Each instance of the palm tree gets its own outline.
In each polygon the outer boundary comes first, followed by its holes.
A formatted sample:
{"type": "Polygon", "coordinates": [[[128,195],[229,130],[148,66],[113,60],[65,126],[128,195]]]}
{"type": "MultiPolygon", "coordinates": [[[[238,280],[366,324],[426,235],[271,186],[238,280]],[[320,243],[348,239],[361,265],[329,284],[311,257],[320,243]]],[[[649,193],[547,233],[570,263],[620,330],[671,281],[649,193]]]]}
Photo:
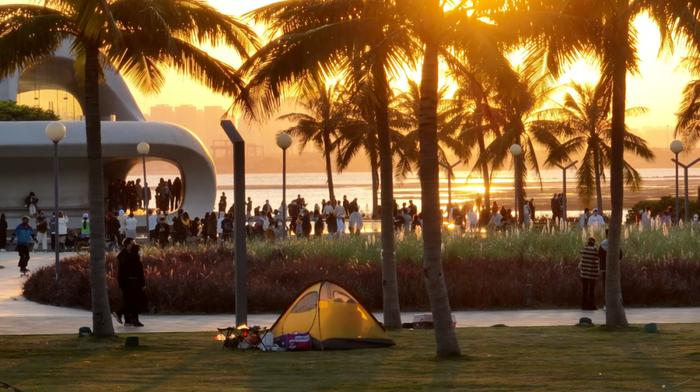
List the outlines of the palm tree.
{"type": "Polygon", "coordinates": [[[215,91],[228,94],[239,94],[245,85],[233,68],[212,58],[194,45],[206,43],[215,44],[223,43],[233,47],[244,57],[248,48],[255,44],[255,33],[246,26],[199,1],[193,0],[167,1],[163,0],[143,1],[119,0],[45,0],[45,6],[25,5],[0,5],[0,73],[0,77],[39,62],[51,55],[65,40],[69,40],[78,62],[76,69],[84,71],[84,107],[87,145],[90,213],[92,217],[92,239],[90,245],[93,329],[96,336],[105,337],[114,335],[107,293],[105,269],[104,200],[104,184],[100,127],[101,115],[99,99],[100,77],[103,63],[131,78],[143,91],[157,91],[164,83],[163,67],[171,67],[202,82],[215,91]]]}
{"type": "MultiPolygon", "coordinates": [[[[396,166],[398,175],[404,176],[420,167],[420,153],[413,147],[419,144],[420,95],[420,87],[414,80],[409,80],[407,90],[397,95],[391,113],[391,126],[404,132],[403,137],[400,138],[404,153],[399,155],[396,166]]],[[[458,129],[453,126],[452,119],[455,114],[451,101],[445,98],[448,92],[447,86],[443,86],[438,93],[439,100],[438,117],[438,146],[439,164],[445,171],[448,178],[448,208],[451,203],[451,180],[454,175],[454,168],[462,163],[461,159],[451,161],[451,155],[462,153],[463,147],[456,135],[458,129]]]]}
{"type": "MultiPolygon", "coordinates": [[[[369,160],[371,170],[372,192],[372,218],[379,217],[379,205],[378,198],[380,182],[379,166],[380,154],[378,146],[378,138],[376,112],[373,100],[374,95],[371,77],[365,79],[345,90],[342,100],[347,103],[346,108],[354,120],[350,126],[344,127],[336,140],[337,148],[336,165],[339,171],[345,169],[360,152],[364,152],[369,160]]],[[[397,160],[401,161],[404,156],[413,152],[415,147],[406,148],[403,134],[392,126],[390,130],[390,139],[392,143],[392,151],[397,160]]]]}
{"type": "Polygon", "coordinates": [[[460,1],[420,0],[404,0],[403,11],[417,37],[423,45],[423,57],[420,93],[421,98],[419,127],[420,151],[420,176],[422,193],[424,254],[423,259],[425,276],[435,327],[438,356],[444,357],[460,355],[460,349],[452,326],[451,311],[441,263],[441,222],[439,196],[439,164],[438,153],[439,59],[441,55],[449,60],[449,50],[460,51],[471,64],[494,74],[500,74],[508,65],[507,60],[503,57],[493,34],[494,26],[488,21],[481,19],[481,15],[474,9],[469,9],[471,2],[460,1]],[[448,5],[456,7],[450,10],[445,10],[448,5]]]}
{"type": "Polygon", "coordinates": [[[335,200],[332,165],[332,155],[336,147],[335,141],[343,129],[353,125],[353,121],[347,116],[346,105],[341,103],[337,86],[326,86],[324,82],[314,78],[309,84],[309,88],[304,89],[299,101],[306,112],[302,113],[290,113],[279,117],[280,120],[286,120],[296,124],[284,131],[299,138],[301,143],[300,152],[304,149],[308,143],[314,143],[324,156],[329,196],[330,200],[335,200]]]}
{"type": "Polygon", "coordinates": [[[524,72],[518,74],[519,82],[516,88],[511,90],[498,92],[496,100],[503,117],[502,134],[497,137],[489,144],[486,154],[480,159],[486,159],[490,161],[494,169],[501,168],[511,155],[510,148],[515,143],[522,147],[522,159],[513,159],[515,175],[515,186],[519,191],[520,199],[517,204],[519,219],[522,220],[525,195],[524,190],[528,169],[532,169],[537,177],[541,179],[540,170],[540,164],[537,154],[536,146],[542,146],[549,151],[559,144],[553,129],[548,124],[537,121],[536,113],[549,98],[553,90],[551,86],[552,80],[548,75],[537,75],[532,73],[524,72]]]}
{"type": "MultiPolygon", "coordinates": [[[[563,105],[540,112],[540,116],[553,119],[543,119],[538,121],[543,128],[554,129],[558,136],[566,138],[559,146],[550,151],[547,163],[551,165],[565,163],[573,160],[573,156],[582,154],[577,172],[578,184],[578,193],[585,204],[589,204],[595,192],[598,210],[603,212],[603,203],[601,181],[605,179],[604,169],[610,166],[610,159],[611,122],[609,116],[610,98],[600,94],[606,90],[601,84],[594,87],[573,83],[570,92],[565,95],[563,105]]],[[[654,155],[647,145],[646,141],[627,130],[625,136],[625,150],[648,161],[653,161],[654,155]]],[[[634,190],[640,189],[642,177],[631,164],[624,160],[624,175],[627,186],[634,190]]],[[[645,108],[638,107],[627,109],[627,116],[645,113],[645,108]]]]}
{"type": "MultiPolygon", "coordinates": [[[[459,85],[451,101],[449,127],[456,129],[458,141],[462,147],[458,154],[465,163],[471,161],[473,156],[480,157],[487,157],[487,142],[499,137],[501,133],[501,126],[505,123],[503,111],[495,104],[498,85],[489,85],[488,77],[482,72],[465,67],[455,60],[449,64],[453,67],[452,76],[459,85]]],[[[491,171],[489,167],[490,163],[488,159],[477,159],[471,173],[480,172],[484,185],[484,206],[490,206],[491,171]]]]}
{"type": "MultiPolygon", "coordinates": [[[[675,137],[681,136],[687,150],[691,150],[700,138],[700,79],[695,79],[688,83],[684,90],[683,96],[678,115],[678,120],[675,132],[675,137]]],[[[690,70],[695,75],[700,75],[700,56],[691,56],[684,61],[690,70]]]]}
{"type": "Polygon", "coordinates": [[[530,37],[531,58],[539,60],[539,66],[545,66],[557,76],[567,64],[582,54],[593,55],[599,62],[603,81],[611,90],[612,102],[610,168],[610,190],[612,211],[609,228],[609,242],[606,285],[606,324],[610,326],[628,326],[622,300],[619,260],[617,256],[620,250],[624,199],[624,158],[627,79],[628,73],[638,73],[637,30],[631,25],[638,15],[647,14],[660,29],[663,47],[671,49],[674,39],[680,39],[692,49],[700,49],[700,31],[697,27],[697,21],[700,14],[700,2],[684,0],[573,0],[569,1],[551,0],[501,0],[488,4],[499,8],[490,18],[513,37],[514,43],[530,37]]]}
{"type": "Polygon", "coordinates": [[[384,324],[389,328],[401,328],[401,323],[395,260],[395,240],[393,230],[393,177],[391,139],[389,123],[389,75],[394,71],[411,62],[417,49],[414,41],[397,16],[394,3],[376,0],[337,0],[333,1],[315,0],[302,1],[286,0],[259,8],[250,14],[255,20],[266,24],[273,37],[270,42],[256,53],[244,67],[252,74],[249,85],[252,90],[261,91],[261,111],[268,112],[274,110],[286,88],[310,76],[319,77],[346,72],[345,84],[353,84],[371,76],[374,108],[376,120],[381,182],[382,273],[384,324]],[[353,65],[359,61],[363,64],[360,68],[353,65]],[[362,72],[349,72],[358,69],[362,72]]]}
{"type": "MultiPolygon", "coordinates": [[[[409,79],[407,90],[397,94],[396,98],[391,111],[391,124],[393,128],[403,131],[405,146],[418,146],[419,138],[418,132],[420,112],[420,86],[414,81],[409,79]]],[[[441,166],[450,166],[450,150],[457,152],[462,149],[455,137],[456,129],[449,126],[452,113],[449,109],[451,108],[451,101],[445,98],[449,90],[444,86],[438,93],[440,105],[438,113],[438,153],[441,166]]],[[[396,165],[398,174],[404,176],[420,167],[419,153],[414,148],[400,156],[396,165]]]]}

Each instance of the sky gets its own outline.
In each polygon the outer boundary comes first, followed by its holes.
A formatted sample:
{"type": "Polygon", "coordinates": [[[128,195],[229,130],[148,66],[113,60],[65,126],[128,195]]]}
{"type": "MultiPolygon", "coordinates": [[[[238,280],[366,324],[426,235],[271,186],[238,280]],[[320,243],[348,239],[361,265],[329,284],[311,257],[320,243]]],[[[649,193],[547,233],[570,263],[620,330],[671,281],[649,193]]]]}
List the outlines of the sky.
{"type": "MultiPolygon", "coordinates": [[[[672,131],[683,88],[693,78],[682,66],[681,62],[686,53],[679,45],[673,54],[663,53],[659,55],[660,36],[650,21],[644,17],[640,17],[635,23],[639,36],[640,74],[630,76],[628,86],[628,103],[630,107],[643,106],[649,109],[646,114],[629,120],[629,125],[655,146],[667,146],[672,139],[672,131]]],[[[228,107],[231,99],[211,92],[194,81],[182,77],[174,72],[169,72],[164,88],[158,94],[145,94],[136,89],[131,81],[127,81],[137,101],[145,113],[149,113],[151,105],[166,104],[174,106],[190,104],[200,107],[207,106],[215,106],[228,107]]],[[[273,0],[208,0],[211,5],[228,14],[239,15],[263,5],[273,2],[273,0]]],[[[597,80],[597,73],[595,67],[580,60],[562,77],[561,82],[573,81],[594,84],[597,80]]],[[[206,49],[214,56],[234,65],[239,64],[239,60],[232,50],[224,47],[206,49]]],[[[418,77],[419,73],[410,71],[402,79],[418,77]]],[[[18,3],[18,0],[0,0],[0,4],[18,3]]]]}

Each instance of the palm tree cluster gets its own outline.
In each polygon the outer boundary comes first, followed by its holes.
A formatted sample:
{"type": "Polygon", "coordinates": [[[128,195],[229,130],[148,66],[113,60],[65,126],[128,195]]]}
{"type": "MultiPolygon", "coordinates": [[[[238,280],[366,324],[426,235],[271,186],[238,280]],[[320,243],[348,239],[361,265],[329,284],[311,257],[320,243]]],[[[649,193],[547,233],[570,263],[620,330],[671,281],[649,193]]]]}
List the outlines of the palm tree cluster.
{"type": "MultiPolygon", "coordinates": [[[[582,163],[578,169],[580,193],[589,200],[595,192],[600,206],[605,168],[609,168],[612,205],[606,283],[606,323],[611,326],[627,325],[620,292],[619,253],[624,185],[639,186],[640,176],[623,158],[626,151],[648,159],[653,157],[644,140],[630,133],[624,118],[643,109],[626,107],[626,77],[638,71],[637,34],[631,23],[640,14],[648,14],[660,30],[665,48],[677,37],[693,51],[700,47],[700,1],[676,0],[280,0],[244,15],[248,22],[266,25],[267,35],[262,46],[251,28],[240,20],[222,14],[197,0],[46,0],[46,6],[16,5],[0,7],[0,77],[49,56],[66,39],[70,40],[84,78],[92,216],[104,215],[98,91],[101,63],[127,75],[146,91],[156,91],[163,84],[162,67],[172,67],[203,82],[213,90],[231,95],[250,116],[264,117],[275,114],[286,94],[296,93],[304,110],[282,116],[293,123],[289,131],[324,152],[330,198],[333,194],[332,160],[341,171],[357,154],[366,154],[372,166],[373,210],[381,216],[383,310],[386,327],[401,327],[395,260],[392,208],[378,208],[393,205],[393,178],[417,169],[420,178],[423,210],[423,255],[424,277],[432,310],[438,356],[460,356],[441,262],[442,226],[439,192],[440,169],[451,179],[456,163],[471,164],[484,181],[486,203],[490,197],[490,182],[493,172],[509,164],[516,165],[516,187],[522,189],[528,170],[539,176],[540,164],[555,165],[578,157],[582,163]],[[549,105],[558,75],[573,61],[583,56],[596,59],[602,76],[597,86],[570,86],[561,104],[549,105]],[[243,58],[243,64],[237,69],[210,57],[197,46],[204,43],[229,45],[243,58]],[[417,66],[421,73],[420,82],[409,81],[406,91],[396,91],[395,81],[417,66]],[[524,48],[528,56],[519,69],[508,60],[508,53],[524,48]],[[510,145],[521,144],[524,158],[510,161],[510,145]],[[544,161],[538,151],[548,153],[544,161]],[[440,86],[456,86],[454,91],[440,86]]],[[[104,337],[113,334],[104,284],[104,244],[94,240],[91,253],[95,331],[104,337]]],[[[689,86],[679,131],[697,140],[698,84],[689,86]]],[[[100,219],[92,230],[97,238],[104,237],[100,219]]]]}

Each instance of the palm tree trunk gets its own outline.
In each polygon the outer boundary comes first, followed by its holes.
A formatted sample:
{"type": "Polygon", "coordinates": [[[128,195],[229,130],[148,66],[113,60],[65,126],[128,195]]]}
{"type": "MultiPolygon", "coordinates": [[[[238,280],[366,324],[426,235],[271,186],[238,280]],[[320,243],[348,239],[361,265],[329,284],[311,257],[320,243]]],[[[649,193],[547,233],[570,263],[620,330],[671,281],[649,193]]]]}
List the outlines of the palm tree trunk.
{"type": "Polygon", "coordinates": [[[594,171],[597,202],[597,207],[600,214],[603,214],[603,202],[601,180],[601,170],[600,157],[598,149],[594,147],[594,163],[595,167],[594,171]]]}
{"type": "Polygon", "coordinates": [[[325,158],[325,164],[329,194],[330,199],[333,200],[335,199],[333,180],[332,166],[331,157],[331,142],[329,134],[326,132],[324,132],[323,137],[324,149],[323,153],[325,158]]]}
{"type": "MultiPolygon", "coordinates": [[[[423,256],[424,275],[433,317],[438,357],[460,356],[461,354],[453,325],[450,304],[441,261],[441,239],[442,219],[440,211],[438,146],[437,127],[438,85],[438,45],[433,42],[427,42],[425,46],[424,62],[422,72],[419,120],[420,155],[420,177],[422,197],[424,255],[423,256]]],[[[439,3],[434,1],[435,7],[439,7],[439,3]]]]}
{"type": "MultiPolygon", "coordinates": [[[[490,186],[491,188],[490,179],[490,174],[488,164],[488,162],[484,160],[481,164],[481,168],[484,186],[485,191],[484,196],[484,202],[487,209],[491,207],[490,194],[490,186]]],[[[480,135],[478,138],[480,156],[484,156],[486,150],[485,141],[483,135],[480,135]]]]}
{"type": "Polygon", "coordinates": [[[389,119],[389,86],[384,65],[377,61],[373,65],[373,73],[375,84],[375,91],[377,98],[375,105],[377,124],[381,182],[381,228],[382,250],[382,276],[384,324],[386,328],[393,329],[402,328],[395,255],[395,238],[393,228],[393,155],[391,147],[389,119]]]}
{"type": "Polygon", "coordinates": [[[606,276],[606,325],[616,327],[628,326],[628,324],[622,300],[620,266],[619,254],[621,245],[622,218],[624,193],[623,172],[626,93],[626,80],[627,72],[624,54],[631,50],[627,41],[629,30],[629,20],[622,20],[618,31],[615,35],[617,39],[613,54],[613,79],[611,156],[610,184],[611,206],[612,211],[609,228],[606,276]]]}
{"type": "Polygon", "coordinates": [[[378,164],[378,159],[375,151],[369,151],[368,153],[370,161],[371,168],[372,184],[372,218],[377,218],[379,214],[378,192],[379,184],[379,174],[377,170],[378,164]]]}
{"type": "Polygon", "coordinates": [[[85,114],[89,183],[89,208],[91,228],[90,249],[90,271],[93,320],[93,333],[99,337],[109,337],[115,335],[111,317],[106,280],[105,257],[105,241],[104,182],[101,139],[101,130],[99,100],[99,74],[100,66],[98,58],[99,52],[97,48],[89,45],[86,49],[85,70],[85,114]]]}

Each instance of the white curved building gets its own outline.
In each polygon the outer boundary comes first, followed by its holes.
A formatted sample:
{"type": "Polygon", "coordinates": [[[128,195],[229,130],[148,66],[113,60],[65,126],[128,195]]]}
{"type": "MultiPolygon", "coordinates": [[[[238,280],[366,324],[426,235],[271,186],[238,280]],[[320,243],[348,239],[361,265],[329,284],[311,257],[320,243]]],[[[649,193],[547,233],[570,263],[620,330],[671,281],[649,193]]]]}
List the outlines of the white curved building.
{"type": "MultiPolygon", "coordinates": [[[[184,185],[182,208],[189,212],[191,216],[201,216],[214,206],[216,194],[216,178],[213,160],[203,143],[190,131],[174,124],[147,122],[121,76],[110,70],[105,70],[105,81],[100,86],[105,186],[112,179],[124,179],[131,169],[140,164],[141,159],[136,150],[136,145],[143,140],[151,145],[149,160],[158,160],[170,162],[179,169],[184,185]]],[[[23,203],[27,194],[33,190],[40,199],[40,207],[49,211],[53,205],[53,147],[44,132],[47,122],[0,122],[0,211],[14,219],[26,213],[23,203]]],[[[85,126],[83,121],[65,121],[67,136],[59,145],[61,187],[59,201],[61,208],[73,216],[88,209],[88,183],[85,126]]],[[[55,56],[0,81],[0,100],[17,100],[18,94],[34,91],[39,85],[42,89],[62,90],[72,95],[82,107],[84,93],[78,88],[73,65],[74,61],[68,47],[64,46],[55,56]]],[[[150,183],[151,189],[157,184],[150,183]]]]}

